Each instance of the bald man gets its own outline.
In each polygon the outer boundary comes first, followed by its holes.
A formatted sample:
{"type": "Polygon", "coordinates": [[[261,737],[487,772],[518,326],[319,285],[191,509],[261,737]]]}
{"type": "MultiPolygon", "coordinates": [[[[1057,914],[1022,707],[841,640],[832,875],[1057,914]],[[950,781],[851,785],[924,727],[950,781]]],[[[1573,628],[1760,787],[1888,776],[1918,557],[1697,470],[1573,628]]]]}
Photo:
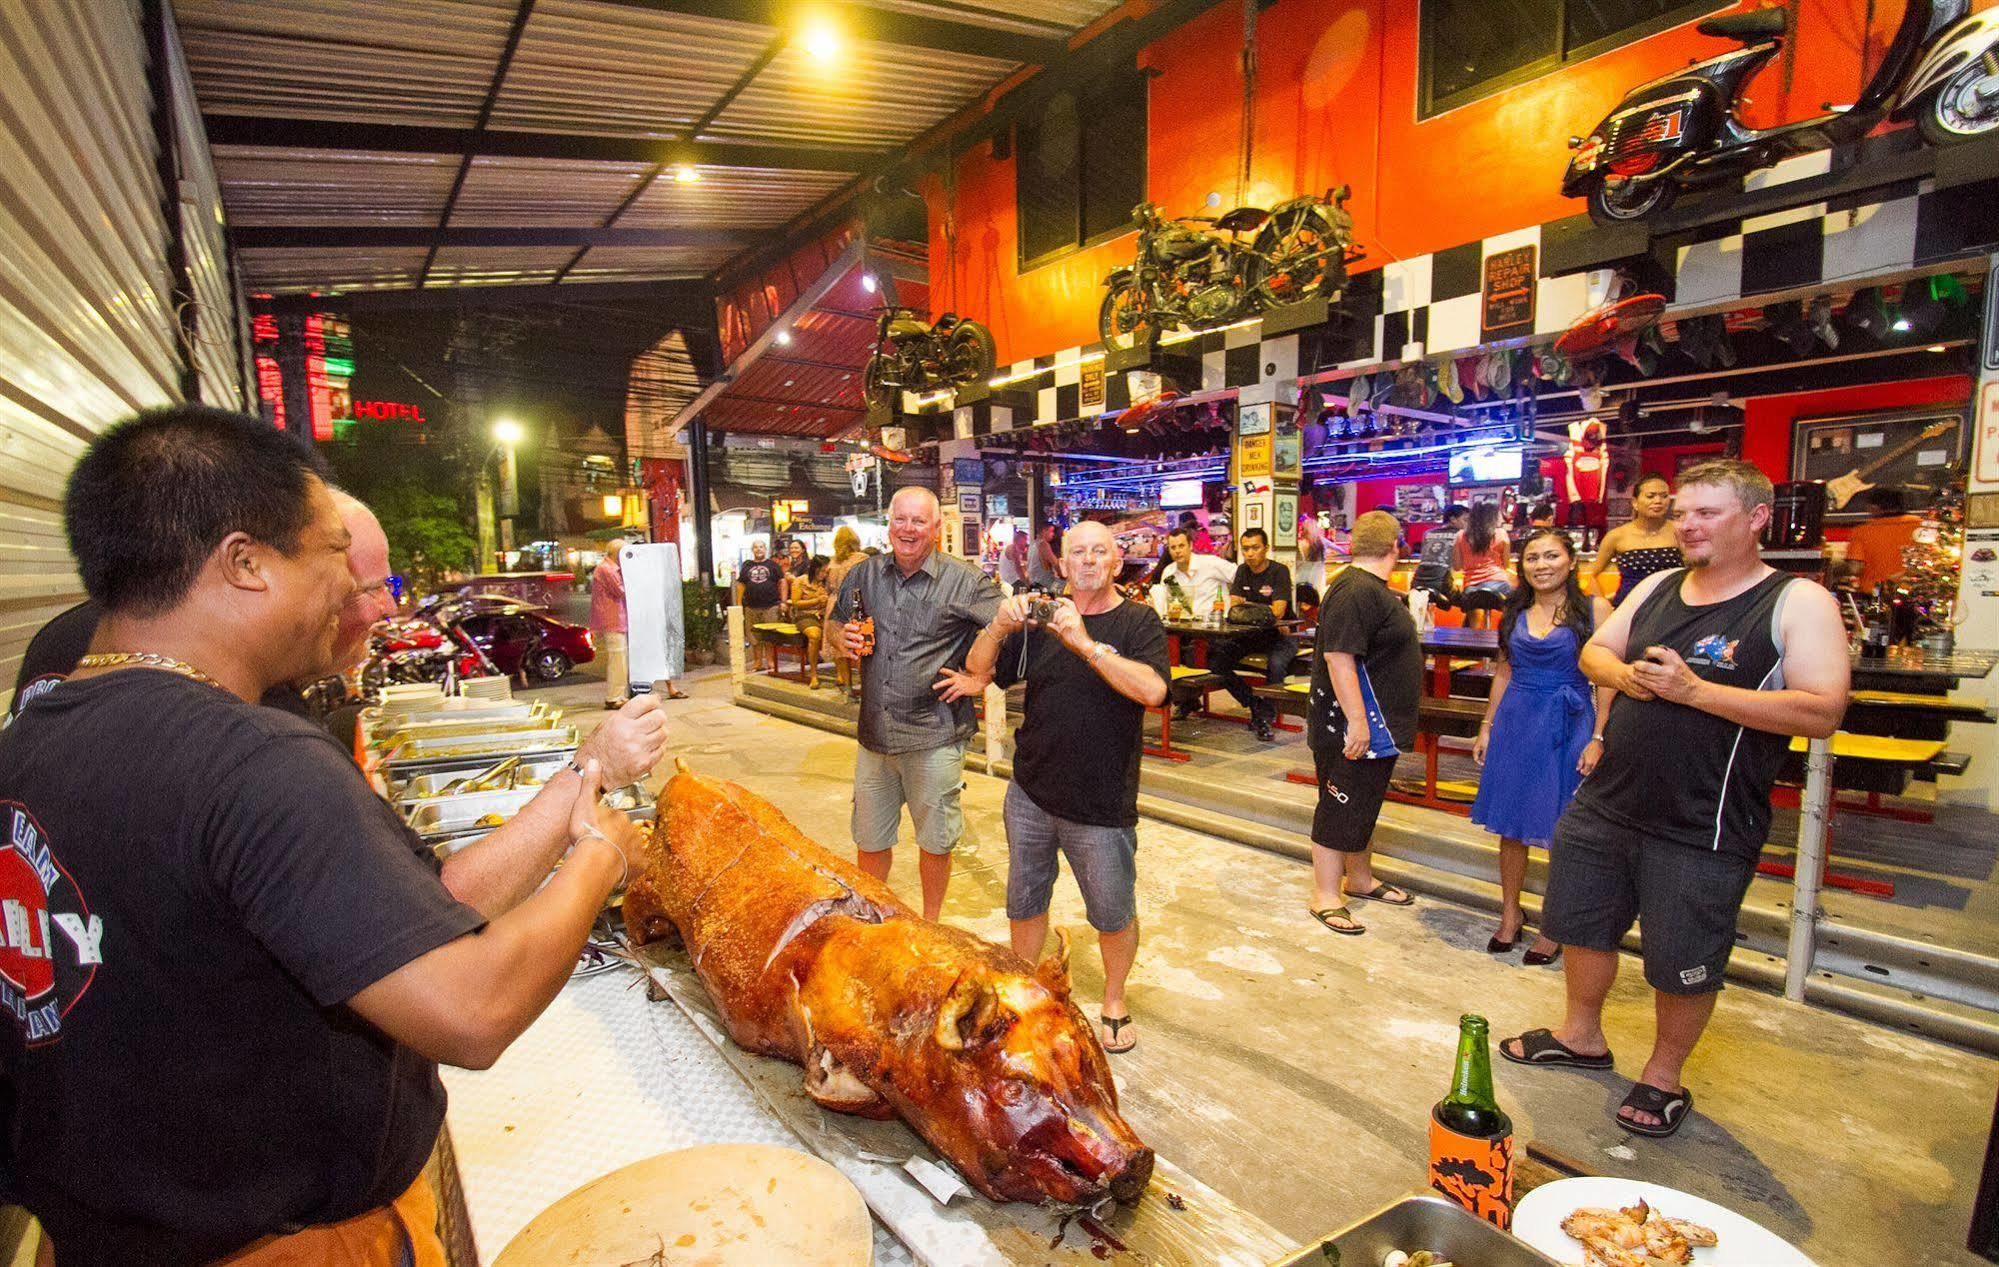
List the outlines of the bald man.
{"type": "Polygon", "coordinates": [[[973,565],[944,555],[937,549],[942,510],[933,491],[910,486],[895,493],[889,508],[889,552],[858,563],[843,580],[833,611],[846,651],[861,660],[860,748],[855,772],[852,828],[861,869],[887,881],[904,805],[908,807],[920,850],[920,873],[924,916],[933,921],[941,916],[954,850],[962,834],[961,794],[965,748],[976,727],[971,698],[941,696],[932,689],[945,668],[961,668],[971,642],[996,614],[1003,596],[994,581],[973,565]],[[873,649],[867,652],[855,604],[875,623],[873,649]]]}
{"type": "Polygon", "coordinates": [[[1144,711],[1165,703],[1170,679],[1165,630],[1151,606],[1123,601],[1114,586],[1124,560],[1112,532],[1102,523],[1082,522],[1068,530],[1058,564],[1069,585],[1069,596],[1055,601],[1046,621],[1034,620],[1034,595],[1009,597],[972,645],[962,674],[946,669],[938,686],[944,698],[974,698],[992,681],[1004,688],[1025,681],[1026,697],[1004,812],[1009,848],[1007,903],[1012,949],[1032,964],[1043,951],[1059,855],[1067,857],[1098,939],[1106,980],[1099,1019],[1102,1045],[1111,1053],[1127,1052],[1137,1042],[1123,991],[1139,945],[1135,884],[1137,800],[1144,711]]]}
{"type": "MultiPolygon", "coordinates": [[[[337,633],[328,663],[299,684],[273,688],[260,702],[303,716],[309,715],[299,687],[359,666],[367,657],[370,631],[377,622],[394,614],[397,605],[390,584],[389,546],[379,520],[365,504],[342,490],[329,489],[351,541],[346,557],[356,588],[340,612],[337,633]]],[[[94,600],[85,600],[55,617],[36,633],[24,653],[8,715],[9,721],[31,700],[66,679],[89,648],[102,612],[94,600]]]]}

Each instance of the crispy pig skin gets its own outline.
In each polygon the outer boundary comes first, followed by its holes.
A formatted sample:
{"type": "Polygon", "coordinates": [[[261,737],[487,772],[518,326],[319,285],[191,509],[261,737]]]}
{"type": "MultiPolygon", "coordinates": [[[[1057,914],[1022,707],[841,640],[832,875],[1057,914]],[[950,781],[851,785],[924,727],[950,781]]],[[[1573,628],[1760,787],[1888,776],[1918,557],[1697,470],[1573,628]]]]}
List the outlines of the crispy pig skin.
{"type": "Polygon", "coordinates": [[[695,775],[683,765],[661,798],[661,823],[625,896],[624,913],[629,936],[641,944],[678,931],[733,1040],[745,1049],[800,1064],[811,1096],[830,1110],[903,1119],[991,1200],[1089,1203],[1107,1195],[1134,1201],[1148,1181],[1154,1157],[1120,1116],[1108,1062],[1092,1027],[1069,998],[1065,948],[1036,967],[966,931],[923,920],[880,883],[804,836],[770,803],[737,785],[695,775]]]}

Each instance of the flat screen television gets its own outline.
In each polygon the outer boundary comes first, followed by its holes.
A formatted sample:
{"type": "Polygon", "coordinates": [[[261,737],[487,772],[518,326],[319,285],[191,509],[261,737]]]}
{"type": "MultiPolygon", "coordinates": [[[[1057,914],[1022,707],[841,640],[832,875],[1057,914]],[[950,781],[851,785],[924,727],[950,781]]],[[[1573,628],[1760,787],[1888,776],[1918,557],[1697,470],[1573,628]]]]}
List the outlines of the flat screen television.
{"type": "Polygon", "coordinates": [[[1480,447],[1453,452],[1449,459],[1449,481],[1452,486],[1513,482],[1521,479],[1523,471],[1523,455],[1519,448],[1480,447]]]}
{"type": "Polygon", "coordinates": [[[1163,481],[1159,505],[1163,508],[1199,507],[1203,504],[1203,480],[1195,478],[1163,481]]]}

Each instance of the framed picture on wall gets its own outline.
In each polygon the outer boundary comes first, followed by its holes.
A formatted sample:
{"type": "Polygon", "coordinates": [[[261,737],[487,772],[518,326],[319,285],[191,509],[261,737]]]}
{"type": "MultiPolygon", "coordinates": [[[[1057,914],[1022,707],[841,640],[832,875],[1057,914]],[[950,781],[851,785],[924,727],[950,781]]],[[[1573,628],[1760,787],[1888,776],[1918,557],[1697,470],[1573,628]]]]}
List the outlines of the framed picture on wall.
{"type": "Polygon", "coordinates": [[[1792,442],[1791,478],[1826,484],[1826,522],[1849,523],[1866,519],[1869,513],[1868,492],[1876,487],[1900,491],[1906,511],[1919,513],[1934,503],[1939,490],[1962,473],[1965,426],[1962,408],[1935,407],[1799,420],[1792,442]]]}
{"type": "Polygon", "coordinates": [[[1275,495],[1274,521],[1271,526],[1272,544],[1275,549],[1294,549],[1297,545],[1298,515],[1298,494],[1291,492],[1284,492],[1275,495]]]}

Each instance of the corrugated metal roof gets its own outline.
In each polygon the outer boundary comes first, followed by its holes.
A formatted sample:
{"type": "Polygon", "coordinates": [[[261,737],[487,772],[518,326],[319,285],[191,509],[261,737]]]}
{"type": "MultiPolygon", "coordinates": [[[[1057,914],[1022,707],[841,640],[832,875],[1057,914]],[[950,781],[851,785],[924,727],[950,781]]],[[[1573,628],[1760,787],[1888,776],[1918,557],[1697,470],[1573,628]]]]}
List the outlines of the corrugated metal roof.
{"type": "Polygon", "coordinates": [[[655,12],[582,0],[541,0],[526,30],[494,112],[492,126],[513,129],[647,137],[677,137],[735,82],[776,34],[769,27],[655,12]]]}
{"type": "Polygon", "coordinates": [[[274,291],[292,291],[413,287],[426,255],[422,249],[323,248],[305,249],[258,249],[240,252],[245,271],[253,288],[274,291]]]}
{"type": "Polygon", "coordinates": [[[1124,0],[942,0],[868,0],[872,6],[883,9],[977,23],[1002,29],[1034,34],[1065,35],[1087,25],[1118,7],[1124,0]]]}
{"type": "Polygon", "coordinates": [[[514,0],[176,0],[175,10],[204,112],[470,126],[485,96],[518,3],[514,0]]]}
{"type": "Polygon", "coordinates": [[[703,133],[700,139],[831,144],[886,148],[911,139],[987,91],[1015,68],[1011,62],[857,40],[834,65],[821,64],[798,45],[789,45],[703,133]]]}
{"type": "Polygon", "coordinates": [[[523,248],[446,247],[438,250],[429,274],[433,282],[443,285],[530,284],[550,282],[576,252],[571,247],[523,248]]]}
{"type": "Polygon", "coordinates": [[[618,219],[618,226],[633,228],[702,227],[763,227],[783,224],[839,189],[850,177],[842,173],[697,165],[693,170],[700,179],[694,183],[679,183],[671,171],[660,178],[618,219]]]}
{"type": "Polygon", "coordinates": [[[651,170],[650,164],[564,161],[483,156],[473,160],[451,219],[452,226],[569,226],[601,224],[636,189],[651,170]]]}
{"type": "Polygon", "coordinates": [[[723,264],[735,253],[730,247],[600,247],[591,248],[567,277],[571,280],[630,280],[705,277],[723,264]]]}
{"type": "Polygon", "coordinates": [[[231,222],[238,225],[308,225],[336,223],[371,225],[424,225],[437,223],[459,163],[458,156],[220,146],[213,152],[231,222]]]}

